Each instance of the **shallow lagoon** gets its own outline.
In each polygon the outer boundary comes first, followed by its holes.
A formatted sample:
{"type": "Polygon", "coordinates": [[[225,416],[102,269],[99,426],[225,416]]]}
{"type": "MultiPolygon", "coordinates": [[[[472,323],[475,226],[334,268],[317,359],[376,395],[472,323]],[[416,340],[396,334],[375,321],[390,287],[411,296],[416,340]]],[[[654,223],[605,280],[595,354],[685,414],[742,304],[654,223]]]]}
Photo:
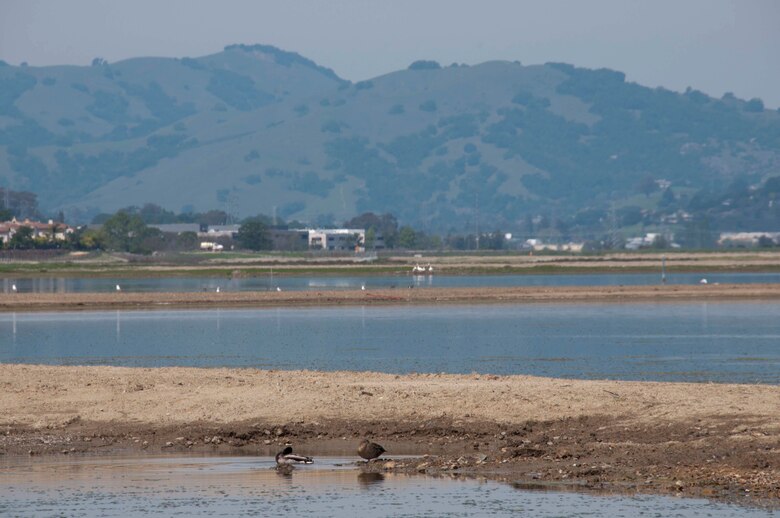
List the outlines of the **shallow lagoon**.
{"type": "Polygon", "coordinates": [[[0,313],[0,362],[78,365],[237,367],[296,369],[378,371],[396,373],[422,372],[526,374],[567,378],[752,383],[780,383],[780,302],[717,303],[626,304],[540,304],[249,309],[220,310],[0,313]]]}
{"type": "Polygon", "coordinates": [[[290,476],[279,475],[272,467],[273,459],[252,457],[131,457],[43,459],[0,459],[0,473],[4,482],[0,489],[0,514],[19,516],[63,515],[72,516],[146,516],[150,515],[213,516],[218,515],[297,516],[311,513],[317,516],[532,516],[539,517],[632,516],[721,517],[743,516],[748,518],[779,516],[778,512],[703,500],[652,496],[605,496],[583,493],[518,489],[506,484],[482,480],[360,473],[351,463],[354,459],[318,458],[314,465],[296,468],[290,476]]]}
{"type": "MultiPolygon", "coordinates": [[[[652,285],[661,283],[660,272],[654,273],[603,274],[505,275],[438,275],[428,276],[394,275],[368,276],[289,276],[271,275],[245,278],[209,277],[112,278],[7,277],[0,280],[0,293],[11,293],[14,283],[19,292],[52,293],[86,293],[113,292],[118,283],[124,291],[139,292],[185,292],[214,291],[218,287],[223,291],[263,291],[274,290],[277,286],[284,290],[303,291],[341,290],[366,288],[439,287],[504,287],[527,286],[591,286],[652,285]]],[[[666,284],[698,284],[703,277],[711,283],[780,283],[780,273],[677,273],[667,274],[666,284]]]]}

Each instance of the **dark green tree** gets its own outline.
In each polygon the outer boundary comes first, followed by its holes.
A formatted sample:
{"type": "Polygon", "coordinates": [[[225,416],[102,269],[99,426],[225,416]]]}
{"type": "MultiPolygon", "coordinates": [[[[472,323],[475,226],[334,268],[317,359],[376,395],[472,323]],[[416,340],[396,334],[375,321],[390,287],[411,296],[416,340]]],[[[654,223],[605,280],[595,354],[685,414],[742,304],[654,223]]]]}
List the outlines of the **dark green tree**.
{"type": "Polygon", "coordinates": [[[244,248],[255,251],[264,250],[270,250],[272,247],[272,242],[270,238],[267,225],[258,217],[246,219],[240,227],[238,232],[237,239],[240,245],[244,248]]]}
{"type": "MultiPolygon", "coordinates": [[[[386,247],[391,249],[395,246],[398,234],[398,223],[396,218],[392,214],[387,213],[380,216],[372,212],[366,212],[343,223],[346,228],[361,228],[367,231],[373,230],[374,234],[373,239],[375,240],[380,237],[383,239],[386,247]]],[[[369,246],[367,243],[367,247],[373,247],[374,241],[369,246]]],[[[368,233],[366,237],[368,243],[368,233]]]]}
{"type": "Polygon", "coordinates": [[[365,246],[367,250],[373,249],[376,241],[376,232],[374,228],[367,228],[365,235],[365,246]]]}
{"type": "Polygon", "coordinates": [[[637,186],[637,191],[643,194],[647,197],[658,189],[658,185],[656,183],[654,178],[650,175],[646,175],[642,177],[637,186]]]}
{"type": "Polygon", "coordinates": [[[676,201],[676,197],[671,187],[669,187],[663,191],[659,204],[660,207],[669,207],[673,205],[676,201]]]}
{"type": "Polygon", "coordinates": [[[399,247],[409,249],[415,248],[417,244],[417,236],[415,232],[412,228],[408,226],[403,226],[399,231],[397,243],[399,247]]]}
{"type": "Polygon", "coordinates": [[[27,249],[35,247],[35,241],[33,237],[33,230],[31,227],[23,226],[18,228],[9,241],[8,247],[12,249],[27,249]]]}
{"type": "Polygon", "coordinates": [[[154,229],[149,229],[143,221],[141,217],[137,215],[131,215],[123,211],[120,211],[106,220],[101,229],[101,240],[107,249],[111,250],[135,253],[150,253],[151,250],[143,246],[143,242],[153,234],[159,232],[154,229]]]}

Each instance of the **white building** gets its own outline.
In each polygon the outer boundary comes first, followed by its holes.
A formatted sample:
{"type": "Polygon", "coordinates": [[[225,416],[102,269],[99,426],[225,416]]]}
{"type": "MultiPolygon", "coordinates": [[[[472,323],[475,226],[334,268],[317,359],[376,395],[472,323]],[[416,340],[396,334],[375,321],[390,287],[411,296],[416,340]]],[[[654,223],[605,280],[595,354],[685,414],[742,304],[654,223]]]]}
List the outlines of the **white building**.
{"type": "Polygon", "coordinates": [[[308,236],[309,248],[313,250],[346,251],[365,252],[365,229],[309,229],[308,236]]]}

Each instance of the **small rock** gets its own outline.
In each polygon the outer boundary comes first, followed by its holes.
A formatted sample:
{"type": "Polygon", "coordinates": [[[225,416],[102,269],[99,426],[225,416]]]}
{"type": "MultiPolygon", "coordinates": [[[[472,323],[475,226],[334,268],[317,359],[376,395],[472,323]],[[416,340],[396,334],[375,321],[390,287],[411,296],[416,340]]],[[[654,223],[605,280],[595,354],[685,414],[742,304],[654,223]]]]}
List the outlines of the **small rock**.
{"type": "Polygon", "coordinates": [[[385,462],[383,466],[383,469],[387,470],[391,470],[396,468],[396,462],[394,461],[387,461],[389,462],[385,462]]]}
{"type": "Polygon", "coordinates": [[[267,439],[263,441],[263,444],[268,445],[272,444],[272,441],[268,439],[267,439]]]}
{"type": "Polygon", "coordinates": [[[165,443],[166,448],[167,447],[171,447],[173,446],[173,442],[169,441],[165,443]]]}

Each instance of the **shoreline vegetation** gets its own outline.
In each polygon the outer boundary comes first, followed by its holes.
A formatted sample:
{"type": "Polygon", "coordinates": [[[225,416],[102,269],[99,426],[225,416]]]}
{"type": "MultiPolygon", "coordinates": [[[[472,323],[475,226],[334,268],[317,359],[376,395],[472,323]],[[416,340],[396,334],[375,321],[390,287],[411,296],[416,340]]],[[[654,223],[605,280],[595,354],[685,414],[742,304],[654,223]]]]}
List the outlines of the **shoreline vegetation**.
{"type": "Polygon", "coordinates": [[[660,280],[663,258],[666,258],[665,271],[669,273],[704,272],[735,272],[770,273],[780,272],[780,252],[738,250],[710,252],[625,252],[605,254],[582,254],[546,253],[531,255],[527,253],[475,254],[390,255],[377,257],[348,255],[338,256],[316,256],[283,254],[213,253],[178,254],[154,257],[104,253],[100,254],[78,253],[41,260],[6,259],[0,263],[0,277],[182,277],[257,277],[273,275],[293,276],[314,275],[396,275],[401,278],[411,276],[412,266],[418,263],[432,265],[436,275],[495,275],[518,274],[539,275],[554,274],[658,273],[660,280]]]}
{"type": "Polygon", "coordinates": [[[0,426],[0,451],[11,463],[14,456],[120,454],[174,454],[272,455],[289,443],[308,454],[356,456],[357,443],[367,435],[391,452],[379,460],[355,465],[358,470],[444,476],[481,476],[515,484],[552,489],[683,495],[723,499],[747,505],[780,506],[780,388],[772,385],[667,383],[558,379],[524,376],[425,374],[398,375],[368,372],[273,371],[217,368],[132,368],[100,366],[51,366],[0,364],[0,426]]]}

